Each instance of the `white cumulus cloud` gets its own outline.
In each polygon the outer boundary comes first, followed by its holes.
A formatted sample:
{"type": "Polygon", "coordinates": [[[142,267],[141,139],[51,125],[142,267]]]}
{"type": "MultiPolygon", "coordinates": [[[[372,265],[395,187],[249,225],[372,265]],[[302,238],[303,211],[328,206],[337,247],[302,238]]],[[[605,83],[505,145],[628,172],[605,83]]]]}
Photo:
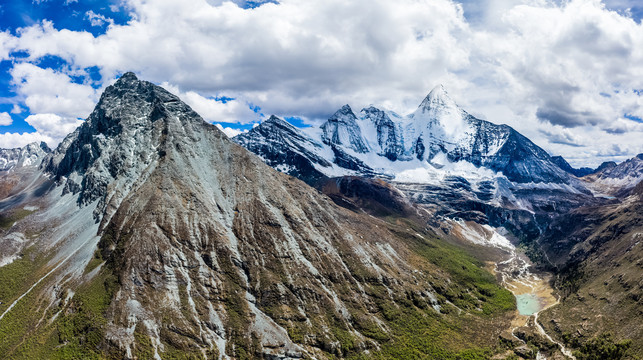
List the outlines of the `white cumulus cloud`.
{"type": "Polygon", "coordinates": [[[222,125],[218,123],[214,125],[216,126],[222,131],[230,138],[231,138],[242,133],[247,132],[247,131],[240,130],[222,126],[222,125]]]}
{"type": "Polygon", "coordinates": [[[242,100],[236,99],[226,99],[225,102],[212,97],[205,97],[193,91],[181,92],[178,87],[165,82],[161,84],[165,89],[180,97],[186,103],[191,107],[207,121],[212,123],[213,122],[241,123],[243,124],[257,122],[261,120],[259,115],[249,108],[251,104],[242,100]]]}
{"type": "Polygon", "coordinates": [[[35,114],[29,116],[24,120],[36,129],[38,133],[53,139],[61,140],[68,134],[75,130],[84,121],[72,118],[65,118],[55,114],[43,113],[45,114],[35,114]]]}
{"type": "Polygon", "coordinates": [[[37,132],[25,133],[11,133],[9,132],[0,134],[0,148],[8,148],[6,149],[22,147],[30,143],[43,141],[51,147],[53,145],[57,145],[59,141],[54,140],[51,138],[37,132]]]}
{"type": "Polygon", "coordinates": [[[23,98],[24,103],[29,109],[31,113],[51,113],[66,117],[75,118],[79,117],[84,118],[90,114],[98,98],[98,93],[89,85],[73,83],[68,75],[49,69],[44,69],[30,63],[18,63],[10,71],[12,82],[18,95],[23,98]]]}
{"type": "Polygon", "coordinates": [[[6,126],[11,125],[13,121],[9,113],[5,112],[0,112],[0,126],[6,126]]]}
{"type": "Polygon", "coordinates": [[[100,27],[105,25],[106,24],[112,25],[114,24],[114,20],[103,15],[95,12],[91,10],[90,10],[85,13],[85,19],[89,20],[91,26],[96,26],[100,27]]]}
{"type": "Polygon", "coordinates": [[[94,11],[87,19],[110,24],[102,35],[94,36],[89,32],[60,29],[48,20],[17,31],[16,36],[0,31],[0,59],[9,58],[12,51],[24,51],[28,58],[17,60],[11,71],[17,94],[32,113],[55,114],[65,119],[86,118],[99,94],[89,85],[72,83],[69,73],[98,66],[104,87],[125,71],[134,71],[142,79],[165,84],[210,122],[252,123],[258,118],[248,104],[259,106],[265,115],[298,116],[310,122],[327,117],[346,102],[357,109],[372,103],[403,113],[411,112],[434,85],[442,83],[465,110],[494,122],[509,124],[552,153],[567,156],[575,165],[593,161],[598,154],[607,154],[610,144],[619,143],[633,155],[643,151],[640,124],[624,117],[643,117],[643,24],[632,19],[627,11],[613,12],[598,0],[543,1],[539,0],[496,0],[455,2],[448,0],[354,0],[285,0],[246,10],[229,1],[197,0],[182,2],[171,0],[141,1],[123,1],[121,8],[130,12],[131,20],[125,24],[114,24],[94,11]],[[39,68],[37,62],[50,54],[66,60],[69,69],[58,71],[39,68]],[[235,98],[225,103],[212,99],[219,94],[235,98]]]}

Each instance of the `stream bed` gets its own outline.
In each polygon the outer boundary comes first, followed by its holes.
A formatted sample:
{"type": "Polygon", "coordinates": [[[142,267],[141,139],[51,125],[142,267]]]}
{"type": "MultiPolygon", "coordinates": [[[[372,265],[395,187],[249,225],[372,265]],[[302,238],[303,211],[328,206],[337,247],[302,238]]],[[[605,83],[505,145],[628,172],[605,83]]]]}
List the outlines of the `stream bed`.
{"type": "MultiPolygon", "coordinates": [[[[539,312],[557,304],[558,300],[554,295],[554,291],[550,284],[552,274],[534,270],[530,259],[508,239],[509,233],[506,229],[477,224],[473,222],[460,220],[450,220],[451,233],[472,243],[498,249],[502,260],[495,262],[490,262],[489,270],[496,275],[503,286],[513,293],[516,299],[517,307],[517,313],[512,321],[511,328],[512,336],[524,343],[522,339],[515,336],[514,331],[521,327],[528,326],[532,317],[534,321],[530,325],[547,340],[557,345],[561,352],[569,359],[575,360],[573,354],[563,344],[552,338],[538,322],[538,316],[539,312]]],[[[539,351],[536,358],[540,360],[546,360],[547,356],[539,351]]]]}

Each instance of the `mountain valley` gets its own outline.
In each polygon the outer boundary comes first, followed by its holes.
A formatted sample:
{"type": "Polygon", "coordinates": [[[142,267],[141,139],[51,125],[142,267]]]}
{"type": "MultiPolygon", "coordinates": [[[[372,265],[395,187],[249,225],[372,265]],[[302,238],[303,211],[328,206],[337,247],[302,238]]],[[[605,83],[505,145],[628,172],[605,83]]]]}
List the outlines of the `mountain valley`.
{"type": "Polygon", "coordinates": [[[153,359],[546,359],[639,358],[643,354],[642,313],[643,156],[595,169],[574,169],[561,157],[553,157],[511,127],[477,119],[460,108],[441,85],[432,90],[415,111],[405,116],[371,106],[356,113],[346,104],[319,127],[298,128],[274,115],[249,131],[230,139],[170,92],[127,72],[104,92],[91,115],[53,150],[42,144],[0,150],[0,320],[0,352],[6,359],[153,359]]]}

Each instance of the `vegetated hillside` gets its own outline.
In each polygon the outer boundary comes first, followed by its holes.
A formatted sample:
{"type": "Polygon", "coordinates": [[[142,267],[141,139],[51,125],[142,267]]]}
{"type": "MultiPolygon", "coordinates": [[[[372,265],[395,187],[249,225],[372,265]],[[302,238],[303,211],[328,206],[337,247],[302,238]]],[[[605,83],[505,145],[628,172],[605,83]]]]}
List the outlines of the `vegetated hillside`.
{"type": "Polygon", "coordinates": [[[552,260],[560,266],[559,278],[555,284],[562,292],[561,304],[542,313],[539,320],[550,333],[586,354],[603,354],[598,358],[618,358],[619,351],[628,348],[625,358],[640,359],[643,355],[643,327],[640,322],[643,315],[643,196],[643,183],[640,183],[623,201],[615,201],[608,205],[582,208],[572,211],[569,216],[560,218],[550,226],[541,242],[552,260]]]}
{"type": "Polygon", "coordinates": [[[515,305],[514,297],[499,285],[482,263],[435,236],[429,229],[402,218],[385,221],[344,209],[302,182],[275,171],[206,122],[174,95],[129,73],[107,89],[89,119],[45,158],[37,183],[57,186],[31,188],[0,201],[3,219],[2,239],[21,238],[8,264],[0,267],[0,353],[8,359],[58,358],[303,358],[487,358],[497,350],[499,333],[508,327],[515,305]]]}

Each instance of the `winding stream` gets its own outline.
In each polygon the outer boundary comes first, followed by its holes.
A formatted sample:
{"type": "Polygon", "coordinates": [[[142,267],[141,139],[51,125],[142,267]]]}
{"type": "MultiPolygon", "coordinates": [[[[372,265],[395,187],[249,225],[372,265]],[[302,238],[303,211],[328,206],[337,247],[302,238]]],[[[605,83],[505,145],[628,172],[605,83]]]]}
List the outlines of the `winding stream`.
{"type": "MultiPolygon", "coordinates": [[[[516,298],[517,304],[517,308],[519,315],[512,325],[512,335],[517,338],[513,333],[517,328],[527,324],[531,316],[533,316],[536,331],[549,341],[557,345],[562,353],[569,358],[576,360],[571,350],[567,349],[562,343],[552,338],[538,322],[538,316],[540,312],[559,303],[559,299],[555,298],[553,294],[553,289],[549,286],[550,274],[542,277],[535,274],[530,271],[531,265],[525,255],[512,248],[509,259],[495,264],[495,272],[500,275],[504,286],[513,293],[516,298]]],[[[537,359],[546,360],[545,354],[538,352],[537,359]]]]}
{"type": "MultiPolygon", "coordinates": [[[[447,220],[451,226],[450,233],[461,239],[490,248],[498,248],[503,260],[492,264],[492,272],[498,276],[503,286],[512,292],[516,298],[518,315],[512,320],[511,331],[512,336],[524,343],[525,342],[514,334],[515,330],[528,324],[531,317],[534,316],[534,330],[553,343],[557,345],[562,353],[569,358],[576,360],[571,351],[561,343],[553,339],[538,322],[538,314],[545,309],[558,304],[558,300],[554,295],[550,284],[551,274],[532,272],[530,262],[526,255],[517,249],[508,238],[509,232],[503,228],[494,228],[488,225],[483,225],[461,219],[457,220],[447,220]]],[[[536,355],[538,360],[546,360],[546,356],[540,352],[536,355]]]]}

